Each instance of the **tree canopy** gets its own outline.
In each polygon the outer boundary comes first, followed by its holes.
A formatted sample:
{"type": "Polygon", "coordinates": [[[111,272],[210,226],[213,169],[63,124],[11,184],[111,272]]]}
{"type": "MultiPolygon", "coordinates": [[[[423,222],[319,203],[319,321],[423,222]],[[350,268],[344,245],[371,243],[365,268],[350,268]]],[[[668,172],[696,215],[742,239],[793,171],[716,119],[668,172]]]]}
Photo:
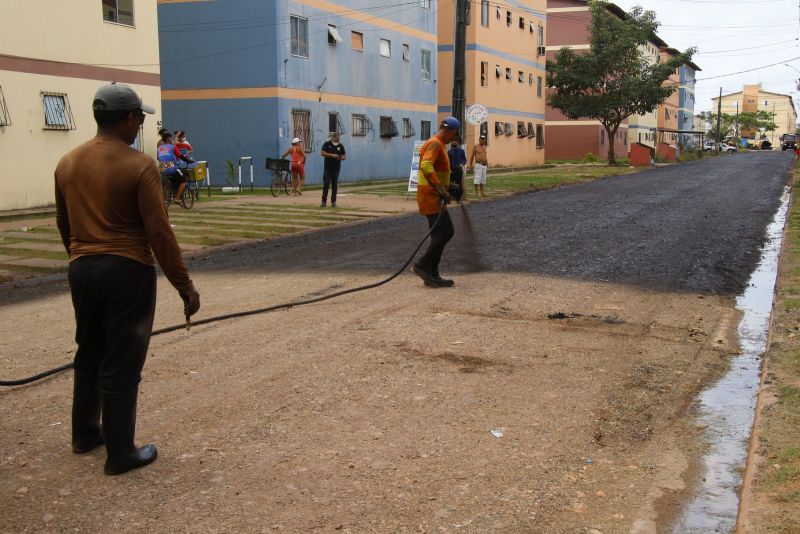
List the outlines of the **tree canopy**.
{"type": "MultiPolygon", "coordinates": [[[[775,121],[775,113],[762,110],[754,112],[742,112],[737,115],[724,113],[720,115],[720,138],[716,141],[721,141],[729,137],[740,137],[742,131],[759,132],[761,131],[768,132],[776,130],[778,127],[775,121]]],[[[713,112],[703,112],[696,115],[710,126],[710,131],[709,136],[713,139],[716,135],[716,130],[717,114],[713,112]]]]}
{"type": "Polygon", "coordinates": [[[652,112],[678,88],[677,84],[667,82],[680,66],[691,61],[694,49],[680,52],[665,60],[654,62],[645,55],[644,48],[647,43],[654,41],[659,25],[654,12],[635,6],[623,19],[611,13],[607,1],[590,1],[592,20],[589,52],[575,51],[567,47],[562,47],[553,60],[547,60],[547,84],[555,91],[548,97],[548,103],[571,119],[589,118],[598,120],[606,130],[610,141],[609,164],[615,164],[614,138],[622,122],[630,116],[652,112]]]}

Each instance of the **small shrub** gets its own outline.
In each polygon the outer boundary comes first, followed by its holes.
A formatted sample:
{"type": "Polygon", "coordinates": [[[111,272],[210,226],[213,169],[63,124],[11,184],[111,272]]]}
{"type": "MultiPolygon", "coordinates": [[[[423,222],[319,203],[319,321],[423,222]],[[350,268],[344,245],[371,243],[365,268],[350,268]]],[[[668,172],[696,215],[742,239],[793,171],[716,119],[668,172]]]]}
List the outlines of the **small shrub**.
{"type": "Polygon", "coordinates": [[[599,158],[594,154],[590,152],[587,152],[583,157],[582,161],[585,163],[594,163],[599,161],[599,158]]]}

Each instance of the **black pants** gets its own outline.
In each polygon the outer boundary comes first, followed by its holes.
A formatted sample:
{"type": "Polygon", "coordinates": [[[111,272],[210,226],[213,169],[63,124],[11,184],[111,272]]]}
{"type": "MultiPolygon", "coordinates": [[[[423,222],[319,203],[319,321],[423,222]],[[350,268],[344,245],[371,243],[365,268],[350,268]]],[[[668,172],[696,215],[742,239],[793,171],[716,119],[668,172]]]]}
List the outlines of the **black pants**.
{"type": "Polygon", "coordinates": [[[337,195],[338,187],[339,170],[334,171],[323,171],[323,180],[322,201],[327,201],[329,186],[331,190],[331,202],[335,204],[337,195]]]}
{"type": "Polygon", "coordinates": [[[78,347],[74,361],[75,377],[96,381],[104,392],[113,393],[127,390],[139,384],[148,348],[154,317],[156,297],[156,276],[154,268],[124,257],[112,255],[95,255],[80,257],[69,264],[69,279],[76,320],[76,340],[78,347]]]}
{"type": "Polygon", "coordinates": [[[428,224],[430,229],[436,223],[436,225],[433,230],[427,250],[417,263],[418,267],[435,275],[439,274],[439,265],[442,254],[445,247],[454,234],[454,228],[450,217],[448,211],[444,208],[437,224],[436,222],[438,215],[427,215],[428,224]]]}

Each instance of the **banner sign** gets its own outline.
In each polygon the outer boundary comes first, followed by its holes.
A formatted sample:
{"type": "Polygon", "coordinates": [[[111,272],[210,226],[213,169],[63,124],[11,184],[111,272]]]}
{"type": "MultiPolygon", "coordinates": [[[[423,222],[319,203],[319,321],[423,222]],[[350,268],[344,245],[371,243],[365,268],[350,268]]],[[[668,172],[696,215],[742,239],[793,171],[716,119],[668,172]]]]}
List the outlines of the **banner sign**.
{"type": "Polygon", "coordinates": [[[416,192],[418,187],[418,176],[420,160],[420,156],[419,152],[425,141],[415,141],[414,145],[411,166],[407,191],[412,192],[416,192]]]}

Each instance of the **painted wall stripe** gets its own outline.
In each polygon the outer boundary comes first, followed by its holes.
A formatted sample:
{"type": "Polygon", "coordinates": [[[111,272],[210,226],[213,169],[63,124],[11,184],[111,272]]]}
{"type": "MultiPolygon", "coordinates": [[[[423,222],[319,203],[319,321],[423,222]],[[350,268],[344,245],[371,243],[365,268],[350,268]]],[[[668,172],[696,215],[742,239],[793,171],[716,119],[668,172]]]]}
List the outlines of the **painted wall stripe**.
{"type": "Polygon", "coordinates": [[[108,81],[116,81],[125,83],[160,87],[160,74],[88,65],[84,64],[63,62],[27,57],[15,56],[0,54],[0,70],[72,78],[108,81]]]}
{"type": "MultiPolygon", "coordinates": [[[[491,114],[501,115],[513,117],[522,117],[545,120],[545,114],[534,113],[518,110],[512,110],[487,107],[487,110],[490,115],[489,120],[492,121],[491,114]]],[[[452,113],[452,106],[439,106],[438,111],[440,113],[452,113]]]]}
{"type": "MultiPolygon", "coordinates": [[[[521,64],[541,70],[545,70],[545,65],[505,52],[482,45],[473,43],[470,43],[465,46],[467,51],[486,53],[496,57],[521,64]]],[[[439,45],[437,48],[437,52],[454,52],[454,45],[439,45]]]]}
{"type": "MultiPolygon", "coordinates": [[[[235,99],[269,99],[273,98],[301,100],[319,102],[320,93],[316,91],[278,87],[266,87],[262,88],[235,88],[213,89],[162,90],[162,101],[230,100],[235,99]]],[[[322,93],[322,102],[379,108],[395,108],[393,109],[436,113],[436,104],[430,104],[392,100],[388,100],[333,93],[322,93]]]]}

